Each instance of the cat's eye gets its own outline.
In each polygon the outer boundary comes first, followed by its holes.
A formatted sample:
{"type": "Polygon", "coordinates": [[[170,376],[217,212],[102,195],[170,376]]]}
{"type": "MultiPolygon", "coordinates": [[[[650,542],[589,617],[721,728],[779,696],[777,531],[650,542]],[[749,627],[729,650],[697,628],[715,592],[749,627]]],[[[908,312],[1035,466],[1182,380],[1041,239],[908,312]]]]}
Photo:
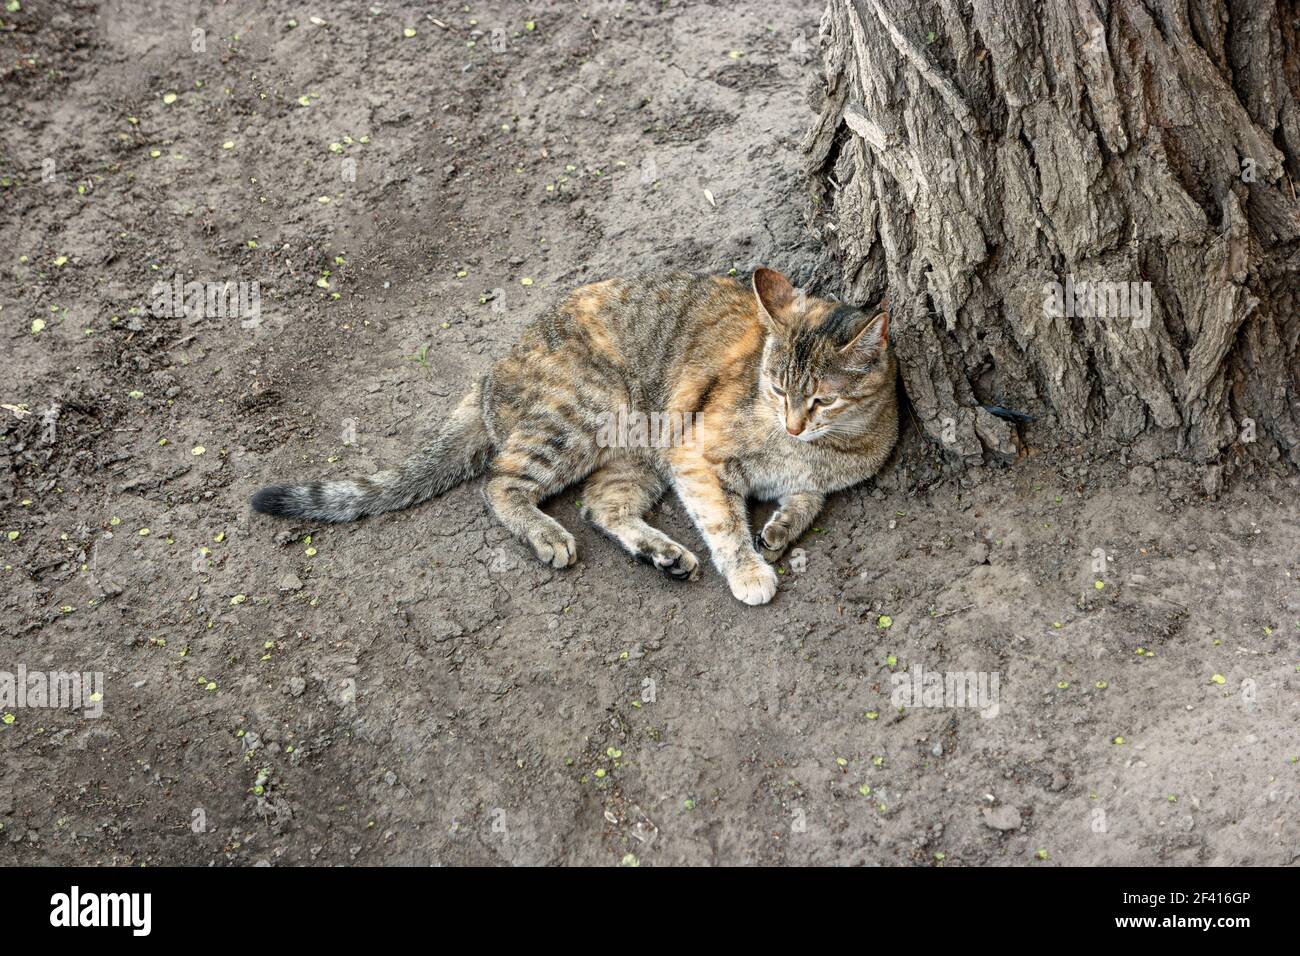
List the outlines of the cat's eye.
{"type": "Polygon", "coordinates": [[[831,395],[833,396],[819,396],[814,398],[812,403],[814,407],[823,406],[828,406],[833,404],[838,400],[838,396],[831,395]]]}
{"type": "Polygon", "coordinates": [[[773,384],[771,387],[774,393],[780,397],[785,397],[786,393],[783,389],[773,384]]]}

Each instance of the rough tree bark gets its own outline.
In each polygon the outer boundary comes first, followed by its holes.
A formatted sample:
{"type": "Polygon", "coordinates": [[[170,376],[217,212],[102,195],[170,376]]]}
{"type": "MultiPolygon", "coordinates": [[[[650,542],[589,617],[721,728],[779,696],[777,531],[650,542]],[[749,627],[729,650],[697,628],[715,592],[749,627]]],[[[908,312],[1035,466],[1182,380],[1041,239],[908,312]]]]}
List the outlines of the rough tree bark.
{"type": "Polygon", "coordinates": [[[842,273],[845,298],[865,303],[887,293],[893,306],[892,335],[913,409],[923,430],[962,463],[1015,454],[1014,426],[980,408],[987,403],[1034,413],[1065,438],[1131,446],[1142,459],[1176,454],[1202,463],[1258,451],[1300,466],[1300,165],[1300,7],[1287,0],[830,0],[822,21],[821,113],[805,142],[815,224],[842,273]],[[1061,316],[1054,290],[1072,283],[1139,283],[1127,318],[1095,317],[1102,299],[1061,316]],[[1143,290],[1150,292],[1149,328],[1135,314],[1143,290]]]}

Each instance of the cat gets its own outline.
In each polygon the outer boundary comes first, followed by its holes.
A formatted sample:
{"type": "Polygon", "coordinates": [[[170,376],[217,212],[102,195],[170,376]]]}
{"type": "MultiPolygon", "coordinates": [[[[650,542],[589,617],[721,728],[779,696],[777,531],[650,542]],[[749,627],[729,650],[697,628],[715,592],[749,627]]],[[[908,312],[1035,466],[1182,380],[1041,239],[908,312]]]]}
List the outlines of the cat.
{"type": "Polygon", "coordinates": [[[828,495],[876,474],[897,441],[896,363],[889,345],[887,302],[868,310],[804,294],[774,269],[758,268],[747,287],[735,278],[670,273],[604,281],[578,288],[556,309],[529,325],[512,351],[473,385],[430,443],[398,468],[364,478],[267,487],[255,493],[251,506],[260,513],[336,522],[407,508],[486,472],[485,501],[498,520],[547,564],[560,569],[576,561],[575,538],[538,503],[583,479],[580,514],[634,556],[678,580],[697,580],[700,562],[689,550],[643,520],[671,484],[708,547],[734,597],[752,606],[769,602],[778,588],[772,563],[809,528],[828,495]],[[751,538],[746,499],[778,500],[777,510],[751,538]],[[655,432],[643,426],[652,417],[685,425],[655,432]]]}

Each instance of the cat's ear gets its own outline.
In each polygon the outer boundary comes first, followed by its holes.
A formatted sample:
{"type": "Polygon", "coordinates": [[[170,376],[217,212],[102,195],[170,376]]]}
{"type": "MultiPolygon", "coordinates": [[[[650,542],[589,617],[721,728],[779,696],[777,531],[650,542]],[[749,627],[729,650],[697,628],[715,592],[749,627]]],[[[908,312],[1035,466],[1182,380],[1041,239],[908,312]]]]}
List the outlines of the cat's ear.
{"type": "Polygon", "coordinates": [[[794,306],[799,295],[788,279],[780,273],[771,269],[760,267],[753,274],[753,287],[759,306],[760,317],[769,329],[775,330],[787,327],[794,317],[794,306]]]}
{"type": "Polygon", "coordinates": [[[844,360],[846,369],[850,371],[864,371],[883,354],[888,345],[889,312],[887,300],[882,302],[874,309],[861,313],[864,317],[871,316],[849,342],[839,351],[844,360]]]}

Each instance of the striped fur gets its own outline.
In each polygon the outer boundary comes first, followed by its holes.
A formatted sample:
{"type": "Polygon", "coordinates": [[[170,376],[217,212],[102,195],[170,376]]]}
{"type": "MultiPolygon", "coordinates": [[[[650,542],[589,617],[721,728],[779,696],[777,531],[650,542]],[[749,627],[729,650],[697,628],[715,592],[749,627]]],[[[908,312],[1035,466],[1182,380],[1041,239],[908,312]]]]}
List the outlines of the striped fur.
{"type": "Polygon", "coordinates": [[[644,516],[671,486],[694,521],[735,597],[750,604],[766,603],[776,591],[776,575],[770,564],[808,528],[828,494],[859,482],[878,471],[896,441],[895,365],[888,344],[888,314],[801,295],[778,273],[760,268],[748,288],[732,278],[670,274],[611,280],[576,289],[557,309],[528,326],[513,349],[468,394],[432,442],[395,470],[364,479],[266,487],[253,497],[257,512],[322,521],[343,521],[408,507],[485,472],[484,497],[497,519],[543,561],[559,569],[577,560],[573,536],[538,506],[544,499],[582,480],[583,516],[630,553],[676,580],[697,579],[700,563],[690,551],[644,521],[644,516]],[[603,430],[619,410],[691,417],[690,441],[610,444],[603,430]],[[779,501],[778,509],[755,537],[749,529],[746,501],[750,496],[779,501]]]}
{"type": "Polygon", "coordinates": [[[273,485],[260,490],[252,498],[254,511],[281,517],[298,517],[327,522],[347,522],[366,516],[404,509],[438,495],[484,471],[491,446],[483,423],[480,405],[481,383],[474,386],[431,443],[409,458],[396,470],[384,471],[359,479],[312,482],[288,486],[273,485]]]}

